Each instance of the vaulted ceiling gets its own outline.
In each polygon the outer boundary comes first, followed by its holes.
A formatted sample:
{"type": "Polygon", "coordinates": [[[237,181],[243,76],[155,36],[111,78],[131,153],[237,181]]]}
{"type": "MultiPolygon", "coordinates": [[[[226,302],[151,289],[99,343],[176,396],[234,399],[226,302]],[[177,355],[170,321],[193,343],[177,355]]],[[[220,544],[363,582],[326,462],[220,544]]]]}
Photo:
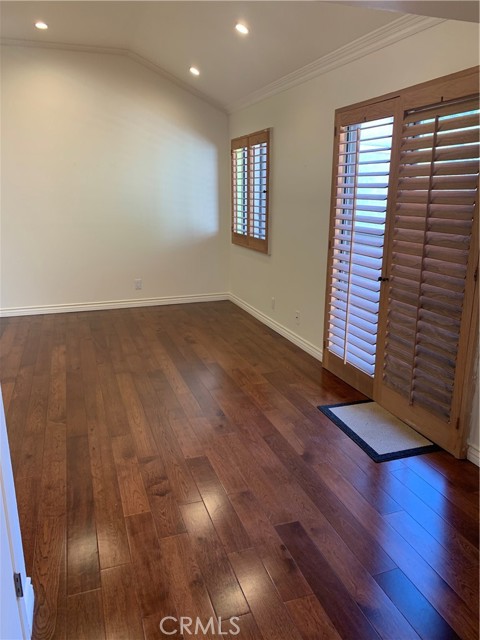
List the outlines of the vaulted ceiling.
{"type": "MultiPolygon", "coordinates": [[[[80,48],[99,48],[116,53],[125,52],[165,73],[181,84],[224,109],[231,110],[267,87],[339,51],[344,51],[351,45],[357,46],[367,38],[380,40],[384,34],[394,35],[396,29],[405,29],[404,14],[375,7],[387,4],[387,9],[405,9],[397,5],[457,5],[457,15],[471,20],[469,13],[459,14],[460,4],[468,8],[477,2],[360,2],[288,1],[231,2],[175,1],[168,2],[90,1],[1,2],[1,34],[3,42],[41,43],[46,46],[63,45],[80,48]],[[242,36],[234,28],[239,21],[248,26],[250,33],[242,36]],[[34,22],[44,20],[49,28],[43,32],[35,29],[34,22]],[[192,64],[201,71],[197,78],[188,72],[192,64]]],[[[420,28],[432,26],[427,19],[420,28]]]]}

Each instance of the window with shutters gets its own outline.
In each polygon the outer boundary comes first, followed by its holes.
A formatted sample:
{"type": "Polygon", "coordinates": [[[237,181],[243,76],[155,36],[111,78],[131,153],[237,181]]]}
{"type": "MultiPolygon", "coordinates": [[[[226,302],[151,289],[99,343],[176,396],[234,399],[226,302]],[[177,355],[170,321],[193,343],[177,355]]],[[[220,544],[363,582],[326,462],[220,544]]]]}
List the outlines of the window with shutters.
{"type": "Polygon", "coordinates": [[[232,197],[232,243],[265,253],[269,251],[268,235],[269,229],[269,165],[270,143],[270,130],[265,130],[231,140],[232,197]]]}

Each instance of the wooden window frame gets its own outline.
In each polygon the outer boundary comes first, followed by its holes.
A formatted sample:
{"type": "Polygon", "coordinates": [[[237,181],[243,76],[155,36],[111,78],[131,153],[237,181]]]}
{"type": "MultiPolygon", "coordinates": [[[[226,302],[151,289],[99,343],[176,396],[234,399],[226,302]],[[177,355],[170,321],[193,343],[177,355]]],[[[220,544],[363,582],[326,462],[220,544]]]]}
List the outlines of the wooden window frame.
{"type": "Polygon", "coordinates": [[[246,135],[231,140],[231,242],[236,245],[269,255],[269,229],[270,225],[269,202],[270,160],[271,147],[270,143],[271,133],[269,128],[246,135]],[[254,236],[254,208],[255,200],[252,173],[254,164],[253,155],[253,148],[260,143],[266,143],[266,188],[264,192],[265,220],[265,237],[259,238],[254,236]],[[246,186],[247,199],[246,214],[246,234],[236,232],[237,219],[236,194],[236,185],[237,175],[236,170],[235,151],[242,148],[247,149],[247,163],[246,186]]]}

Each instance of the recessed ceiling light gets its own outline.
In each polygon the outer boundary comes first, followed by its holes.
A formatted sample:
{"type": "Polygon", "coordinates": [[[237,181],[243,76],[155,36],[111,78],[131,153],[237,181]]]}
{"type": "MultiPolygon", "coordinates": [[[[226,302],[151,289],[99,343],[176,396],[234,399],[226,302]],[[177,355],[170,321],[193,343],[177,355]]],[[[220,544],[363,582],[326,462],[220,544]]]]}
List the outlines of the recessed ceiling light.
{"type": "Polygon", "coordinates": [[[200,72],[196,67],[192,66],[189,70],[192,75],[199,76],[200,74],[200,72]]]}
{"type": "Polygon", "coordinates": [[[249,29],[243,24],[241,23],[237,23],[235,27],[236,30],[240,33],[244,35],[246,35],[249,33],[249,29]]]}
{"type": "Polygon", "coordinates": [[[35,27],[40,30],[44,30],[48,29],[48,25],[44,22],[42,21],[38,21],[35,23],[35,27]]]}

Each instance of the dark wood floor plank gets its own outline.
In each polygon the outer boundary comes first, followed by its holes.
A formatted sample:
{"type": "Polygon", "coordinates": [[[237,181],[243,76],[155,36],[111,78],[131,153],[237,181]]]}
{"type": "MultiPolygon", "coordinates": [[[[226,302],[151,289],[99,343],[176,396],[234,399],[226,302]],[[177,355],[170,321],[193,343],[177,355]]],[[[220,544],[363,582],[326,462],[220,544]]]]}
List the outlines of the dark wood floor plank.
{"type": "Polygon", "coordinates": [[[188,387],[163,346],[158,339],[158,333],[151,318],[146,322],[141,324],[141,331],[150,348],[150,355],[158,370],[162,372],[175,394],[179,397],[183,394],[190,393],[188,387]]]}
{"type": "Polygon", "coordinates": [[[205,454],[222,484],[227,494],[236,493],[248,490],[248,485],[239,466],[233,458],[231,450],[228,444],[228,439],[223,438],[216,438],[214,443],[205,449],[205,454]]]}
{"type": "Polygon", "coordinates": [[[217,533],[225,548],[228,553],[251,547],[251,542],[226,493],[207,458],[203,457],[188,460],[188,464],[217,533]]]}
{"type": "Polygon", "coordinates": [[[121,393],[130,427],[130,431],[134,444],[137,457],[139,460],[157,455],[158,450],[145,414],[142,404],[140,400],[131,374],[127,373],[123,373],[116,376],[119,389],[121,393]]]}
{"type": "Polygon", "coordinates": [[[0,379],[2,393],[2,397],[4,410],[7,416],[9,409],[11,400],[13,396],[13,392],[14,390],[15,384],[14,380],[6,378],[0,379]]]}
{"type": "Polygon", "coordinates": [[[177,640],[179,639],[183,640],[185,636],[179,632],[179,624],[175,616],[168,616],[165,618],[163,614],[153,614],[142,619],[144,636],[145,640],[162,640],[172,638],[177,640]]]}
{"type": "Polygon", "coordinates": [[[389,493],[402,508],[407,513],[427,531],[433,537],[456,557],[463,558],[464,562],[479,566],[479,549],[465,538],[450,524],[418,497],[392,474],[385,477],[384,484],[385,491],[389,493]]]}
{"type": "Polygon", "coordinates": [[[405,467],[394,472],[393,475],[403,483],[424,502],[450,524],[454,527],[468,540],[473,544],[478,547],[479,540],[478,517],[478,504],[473,504],[468,500],[464,500],[460,506],[451,502],[447,499],[429,483],[424,480],[409,468],[405,467]]]}
{"type": "Polygon", "coordinates": [[[303,446],[300,452],[302,459],[314,469],[317,464],[328,463],[336,467],[341,467],[342,474],[369,503],[381,514],[390,513],[401,510],[401,506],[384,490],[384,479],[367,472],[346,454],[338,446],[333,444],[328,439],[318,436],[313,438],[302,429],[306,423],[302,421],[301,425],[295,427],[297,433],[301,433],[303,446]]]}
{"type": "Polygon", "coordinates": [[[112,367],[109,361],[98,365],[99,376],[99,380],[103,396],[106,404],[109,408],[107,415],[107,421],[111,437],[129,434],[129,429],[128,418],[125,411],[117,381],[112,367]]]}
{"type": "Polygon", "coordinates": [[[466,501],[475,507],[474,517],[478,517],[478,506],[479,474],[478,472],[472,476],[466,473],[464,478],[443,469],[439,465],[435,466],[435,458],[431,458],[431,454],[426,456],[413,456],[405,460],[406,466],[411,469],[424,480],[444,496],[448,499],[456,504],[460,507],[466,501]]]}
{"type": "Polygon", "coordinates": [[[56,316],[53,332],[53,344],[51,354],[50,385],[48,404],[48,420],[55,423],[66,424],[66,346],[65,341],[66,337],[65,326],[65,319],[61,316],[56,316]]]}
{"type": "Polygon", "coordinates": [[[32,383],[31,390],[22,441],[19,445],[16,457],[17,464],[15,470],[16,477],[36,475],[41,467],[44,450],[44,436],[47,417],[49,384],[49,375],[34,375],[32,383]]]}
{"type": "MultiPolygon", "coordinates": [[[[59,571],[59,580],[57,602],[53,609],[55,616],[55,628],[53,633],[51,636],[51,640],[64,640],[66,636],[67,622],[67,566],[66,541],[62,546],[61,557],[59,571]]],[[[36,640],[35,636],[33,636],[32,640],[36,640]]]]}
{"type": "Polygon", "coordinates": [[[420,636],[425,640],[457,640],[459,637],[418,590],[399,569],[380,574],[374,578],[420,636]]]}
{"type": "Polygon", "coordinates": [[[246,479],[248,487],[261,502],[271,522],[278,523],[290,521],[295,517],[294,508],[291,503],[284,498],[286,487],[272,481],[261,463],[255,459],[252,453],[254,445],[248,446],[241,434],[228,434],[224,437],[224,441],[229,450],[228,459],[233,459],[234,464],[241,469],[243,475],[246,479]]]}
{"type": "Polygon", "coordinates": [[[130,561],[130,556],[124,518],[120,488],[110,440],[102,430],[107,428],[102,419],[104,415],[103,399],[100,390],[96,389],[96,400],[98,421],[91,423],[89,417],[89,444],[97,536],[100,567],[104,569],[122,564],[130,561]]]}
{"type": "Polygon", "coordinates": [[[19,451],[21,447],[26,427],[29,404],[33,380],[33,364],[21,365],[16,377],[10,401],[6,415],[7,429],[11,453],[13,470],[15,478],[19,477],[22,472],[20,461],[19,451]]]}
{"type": "Polygon", "coordinates": [[[181,510],[190,538],[191,543],[197,562],[202,573],[217,617],[224,619],[249,613],[249,609],[227,557],[203,502],[198,502],[186,505],[182,505],[181,510]]]}
{"type": "Polygon", "coordinates": [[[103,602],[103,608],[106,636],[106,640],[144,640],[141,612],[135,592],[132,568],[130,564],[123,565],[107,569],[101,570],[101,579],[103,602]]]}
{"type": "Polygon", "coordinates": [[[235,637],[239,640],[263,640],[263,636],[258,628],[258,627],[252,614],[248,613],[241,616],[239,618],[232,621],[222,621],[222,632],[231,634],[230,637],[235,637]]]}
{"type": "Polygon", "coordinates": [[[478,621],[477,617],[458,595],[430,566],[416,550],[401,536],[365,501],[361,499],[348,483],[344,480],[340,474],[331,470],[329,474],[325,474],[324,481],[330,485],[332,489],[341,492],[343,503],[358,520],[370,529],[383,548],[407,576],[455,630],[462,628],[465,637],[473,640],[478,633],[478,621]]]}
{"type": "Polygon", "coordinates": [[[368,523],[365,528],[337,496],[334,490],[329,489],[312,469],[300,459],[282,437],[279,435],[266,437],[266,441],[272,449],[284,463],[293,476],[336,531],[369,571],[373,574],[394,568],[394,564],[369,531],[368,523]]]}
{"type": "Polygon", "coordinates": [[[165,468],[164,459],[159,456],[147,460],[143,460],[140,464],[140,471],[148,499],[151,512],[154,518],[157,533],[160,538],[178,534],[186,531],[185,527],[178,504],[173,493],[165,468]]]}
{"type": "MultiPolygon", "coordinates": [[[[277,527],[290,551],[308,580],[307,570],[312,575],[312,567],[318,561],[318,567],[313,572],[314,583],[309,581],[314,592],[330,618],[334,615],[344,615],[337,610],[334,598],[339,597],[355,605],[381,638],[418,638],[416,633],[381,590],[370,575],[361,568],[353,559],[327,558],[299,523],[277,527]],[[297,550],[299,557],[287,543],[287,538],[297,550]],[[309,569],[306,568],[309,554],[311,565],[309,569]],[[327,595],[325,589],[329,589],[329,601],[324,599],[327,595]],[[322,587],[317,583],[322,580],[322,587]]],[[[346,628],[343,633],[350,636],[354,635],[355,618],[369,638],[370,628],[363,625],[363,617],[355,615],[356,609],[349,608],[349,614],[355,614],[348,623],[353,625],[348,632],[346,628]]],[[[343,637],[337,622],[335,622],[337,629],[343,637]]],[[[358,633],[360,638],[363,633],[359,628],[358,633]]]]}
{"type": "Polygon", "coordinates": [[[166,616],[171,615],[176,616],[176,611],[171,592],[171,586],[167,578],[165,562],[169,562],[161,552],[153,518],[151,513],[142,513],[126,517],[126,522],[132,561],[132,567],[135,578],[135,587],[136,593],[143,617],[147,617],[159,613],[166,616]]]}
{"type": "Polygon", "coordinates": [[[97,537],[100,566],[103,569],[116,566],[130,561],[130,556],[116,466],[114,460],[111,440],[107,422],[105,404],[98,378],[94,345],[90,334],[82,343],[81,357],[88,431],[88,437],[97,537]]]}
{"type": "Polygon", "coordinates": [[[14,351],[15,337],[20,323],[8,322],[4,319],[0,325],[0,371],[2,371],[2,379],[9,378],[15,375],[20,363],[15,356],[12,358],[14,351]],[[17,361],[17,366],[11,367],[17,361]]]}
{"type": "Polygon", "coordinates": [[[38,524],[38,514],[40,506],[40,502],[39,498],[41,482],[41,477],[36,476],[30,477],[23,477],[15,479],[15,486],[18,512],[22,538],[22,542],[27,574],[32,575],[36,537],[38,524]]]}
{"type": "Polygon", "coordinates": [[[37,530],[32,579],[35,595],[35,606],[33,636],[34,640],[46,640],[53,637],[58,624],[58,600],[61,596],[60,589],[62,562],[65,558],[66,532],[65,517],[44,517],[37,530]]]}
{"type": "Polygon", "coordinates": [[[74,595],[68,596],[67,603],[67,631],[66,640],[105,640],[105,629],[103,615],[101,589],[85,592],[74,595]]]}
{"type": "Polygon", "coordinates": [[[303,640],[341,640],[340,636],[337,632],[334,625],[315,596],[312,595],[287,602],[286,605],[291,617],[301,633],[303,640]]]}
{"type": "Polygon", "coordinates": [[[479,607],[478,598],[478,567],[464,562],[462,558],[452,557],[450,553],[434,539],[417,523],[409,515],[402,511],[385,516],[386,521],[407,541],[454,590],[477,616],[479,607]]]}
{"type": "Polygon", "coordinates": [[[180,503],[196,502],[200,500],[200,495],[186,463],[185,459],[168,420],[168,415],[164,412],[162,396],[157,394],[154,381],[156,375],[144,376],[135,376],[135,383],[153,434],[159,453],[162,457],[171,488],[176,499],[180,503]]]}
{"type": "Polygon", "coordinates": [[[292,523],[283,525],[278,525],[276,529],[310,585],[315,595],[338,631],[341,637],[345,639],[359,640],[365,638],[377,639],[379,637],[357,603],[351,596],[343,584],[299,523],[292,523]]]}
{"type": "MultiPolygon", "coordinates": [[[[165,560],[165,576],[171,589],[171,593],[175,608],[179,615],[191,618],[195,629],[197,619],[201,622],[204,628],[208,630],[208,624],[211,618],[215,618],[215,614],[210,600],[202,573],[196,561],[188,534],[179,534],[181,535],[160,539],[160,545],[161,553],[165,560]]],[[[201,636],[211,640],[215,640],[216,633],[209,630],[201,636]]],[[[174,612],[166,615],[176,616],[174,612]]]]}
{"type": "Polygon", "coordinates": [[[205,448],[199,439],[198,436],[187,417],[181,417],[171,416],[169,422],[170,425],[184,457],[187,458],[200,457],[205,454],[205,448]]]}
{"type": "Polygon", "coordinates": [[[99,564],[95,520],[92,480],[90,473],[86,472],[90,467],[88,441],[86,436],[67,437],[67,570],[68,580],[67,589],[69,595],[97,589],[100,584],[99,564]]]}
{"type": "MultiPolygon", "coordinates": [[[[121,353],[123,357],[125,371],[129,373],[138,372],[143,372],[147,369],[147,364],[144,357],[142,336],[139,333],[129,314],[120,313],[115,316],[110,337],[115,331],[120,347],[113,348],[110,342],[110,352],[116,354],[121,353]]],[[[120,367],[115,373],[122,375],[123,371],[120,367]]]]}
{"type": "Polygon", "coordinates": [[[261,507],[260,503],[250,491],[245,491],[240,493],[230,495],[230,499],[269,575],[284,602],[311,594],[311,589],[288,551],[261,507]]]}
{"type": "Polygon", "coordinates": [[[85,408],[83,397],[83,384],[81,371],[67,371],[66,376],[66,393],[67,419],[68,435],[73,437],[76,436],[83,436],[87,434],[87,424],[85,408]]]}
{"type": "Polygon", "coordinates": [[[124,515],[128,516],[150,511],[149,501],[146,493],[138,460],[135,454],[135,450],[132,437],[130,436],[119,436],[112,439],[113,456],[115,461],[124,515]]]}
{"type": "Polygon", "coordinates": [[[301,636],[291,619],[265,569],[261,560],[253,549],[232,553],[229,557],[256,622],[265,640],[301,640],[301,636]]]}
{"type": "Polygon", "coordinates": [[[67,509],[66,487],[67,481],[67,446],[66,425],[59,423],[47,422],[45,429],[43,467],[39,490],[39,519],[46,517],[65,517],[67,509]]]}
{"type": "Polygon", "coordinates": [[[478,491],[480,470],[478,466],[472,464],[467,460],[457,460],[445,451],[441,450],[422,457],[426,463],[451,482],[456,486],[460,487],[467,491],[478,491]]]}

